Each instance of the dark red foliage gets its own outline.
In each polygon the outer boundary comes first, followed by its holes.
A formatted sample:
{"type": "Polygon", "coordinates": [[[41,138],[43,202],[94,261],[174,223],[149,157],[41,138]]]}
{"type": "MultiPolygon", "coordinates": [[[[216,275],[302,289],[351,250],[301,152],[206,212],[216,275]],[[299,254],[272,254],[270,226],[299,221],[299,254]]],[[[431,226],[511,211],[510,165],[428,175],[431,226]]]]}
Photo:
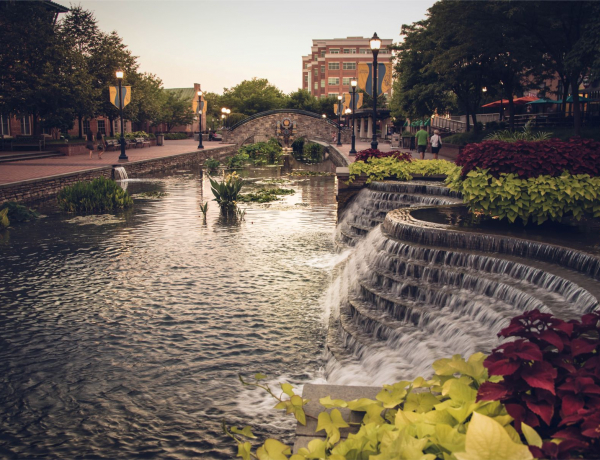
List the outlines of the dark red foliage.
{"type": "Polygon", "coordinates": [[[355,161],[365,161],[370,158],[377,158],[394,157],[401,161],[412,161],[412,157],[410,153],[406,153],[399,151],[391,151],[383,152],[377,149],[368,149],[366,150],[359,151],[356,155],[355,161]]]}
{"type": "Polygon", "coordinates": [[[543,141],[520,141],[512,143],[501,141],[484,141],[480,143],[467,145],[458,156],[456,164],[463,167],[461,173],[463,177],[476,168],[489,169],[490,174],[497,178],[502,173],[514,173],[523,178],[534,178],[542,175],[559,176],[564,170],[574,174],[588,174],[592,176],[600,176],[600,143],[591,139],[572,138],[568,141],[554,139],[543,141]]]}
{"type": "Polygon", "coordinates": [[[491,376],[502,376],[503,380],[497,383],[484,382],[478,390],[478,400],[500,400],[505,404],[507,411],[515,420],[515,428],[520,432],[522,422],[534,427],[543,439],[557,438],[563,440],[559,445],[546,441],[541,448],[530,447],[532,454],[538,458],[560,459],[577,458],[600,459],[600,313],[594,313],[583,316],[580,321],[564,321],[534,309],[513,319],[508,327],[500,332],[499,336],[517,339],[495,348],[484,364],[491,376]]]}

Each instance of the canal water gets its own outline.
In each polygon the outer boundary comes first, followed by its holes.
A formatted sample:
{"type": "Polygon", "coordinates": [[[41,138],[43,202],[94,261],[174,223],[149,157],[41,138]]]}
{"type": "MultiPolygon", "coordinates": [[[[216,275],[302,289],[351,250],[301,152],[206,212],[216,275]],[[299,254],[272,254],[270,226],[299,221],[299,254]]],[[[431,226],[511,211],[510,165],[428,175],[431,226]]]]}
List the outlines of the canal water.
{"type": "MultiPolygon", "coordinates": [[[[181,458],[226,459],[235,456],[235,444],[221,434],[221,421],[240,426],[252,424],[258,436],[291,440],[294,424],[288,417],[267,409],[275,404],[260,392],[243,388],[237,377],[265,373],[271,386],[284,381],[297,384],[321,380],[327,323],[323,297],[337,259],[332,238],[336,223],[335,177],[292,178],[292,182],[276,185],[297,191],[279,203],[246,206],[244,221],[222,220],[207,178],[195,170],[182,170],[165,175],[127,182],[128,191],[136,196],[134,209],[118,215],[79,218],[59,212],[51,206],[42,207],[44,217],[30,225],[18,225],[0,235],[0,441],[0,458],[181,458]],[[205,221],[198,206],[208,200],[210,207],[205,221]],[[142,192],[163,192],[160,198],[139,197],[142,192]]],[[[246,172],[248,178],[276,178],[284,174],[278,167],[246,172]]]]}

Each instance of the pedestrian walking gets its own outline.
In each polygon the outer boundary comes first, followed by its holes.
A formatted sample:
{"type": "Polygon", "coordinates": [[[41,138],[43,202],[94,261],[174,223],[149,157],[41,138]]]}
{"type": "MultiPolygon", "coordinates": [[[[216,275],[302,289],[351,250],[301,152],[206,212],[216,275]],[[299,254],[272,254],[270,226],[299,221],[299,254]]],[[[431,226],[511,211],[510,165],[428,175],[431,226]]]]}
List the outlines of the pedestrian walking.
{"type": "Polygon", "coordinates": [[[102,159],[102,156],[104,152],[105,147],[104,138],[103,134],[100,132],[98,132],[96,137],[98,142],[98,159],[102,159]]]}
{"type": "Polygon", "coordinates": [[[438,154],[442,146],[442,140],[439,134],[439,130],[435,129],[437,130],[434,130],[434,134],[431,138],[430,140],[433,157],[434,159],[438,159],[438,154]]]}
{"type": "Polygon", "coordinates": [[[92,156],[94,148],[94,137],[92,132],[88,131],[86,135],[86,148],[88,149],[89,153],[89,159],[92,159],[92,156]]]}
{"type": "Polygon", "coordinates": [[[417,142],[417,150],[420,155],[420,159],[424,159],[425,152],[429,143],[429,137],[424,125],[420,129],[415,135],[417,142]]]}

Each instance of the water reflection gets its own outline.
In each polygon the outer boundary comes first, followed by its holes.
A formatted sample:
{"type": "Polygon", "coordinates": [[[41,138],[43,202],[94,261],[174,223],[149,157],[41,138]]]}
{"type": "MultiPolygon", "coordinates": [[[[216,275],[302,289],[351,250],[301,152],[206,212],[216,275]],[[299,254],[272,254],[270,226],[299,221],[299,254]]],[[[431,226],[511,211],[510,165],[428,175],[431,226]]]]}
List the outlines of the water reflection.
{"type": "MultiPolygon", "coordinates": [[[[1,452],[4,457],[122,458],[143,457],[154,458],[232,458],[235,449],[219,432],[223,417],[232,423],[257,425],[257,435],[291,436],[293,425],[284,418],[267,416],[253,400],[246,406],[243,400],[253,394],[242,391],[236,376],[259,371],[300,383],[319,374],[325,333],[320,297],[330,278],[331,266],[321,260],[335,257],[331,236],[336,223],[335,184],[334,177],[317,177],[290,184],[297,194],[285,198],[281,207],[247,206],[245,220],[233,225],[223,224],[207,180],[196,171],[185,170],[157,176],[151,181],[128,181],[128,190],[133,194],[159,190],[167,194],[161,199],[137,199],[134,208],[105,223],[77,222],[49,207],[43,210],[49,217],[5,233],[1,250],[3,261],[0,271],[0,372],[4,390],[0,395],[1,452]],[[210,202],[205,224],[198,203],[210,202]]],[[[281,177],[283,169],[267,168],[249,173],[255,177],[281,177]]]]}

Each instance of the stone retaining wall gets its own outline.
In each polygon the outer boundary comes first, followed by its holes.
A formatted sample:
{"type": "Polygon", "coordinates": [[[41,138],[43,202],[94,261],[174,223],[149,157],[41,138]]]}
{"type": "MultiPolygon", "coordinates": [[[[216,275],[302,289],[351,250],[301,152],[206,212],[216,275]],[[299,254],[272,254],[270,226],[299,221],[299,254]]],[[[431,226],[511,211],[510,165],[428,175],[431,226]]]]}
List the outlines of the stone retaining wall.
{"type": "MultiPolygon", "coordinates": [[[[113,173],[113,166],[105,166],[99,168],[37,179],[33,179],[16,183],[0,185],[0,203],[8,201],[17,201],[23,203],[30,203],[50,198],[58,194],[60,190],[66,186],[71,185],[79,181],[86,181],[101,177],[111,178],[113,173]]],[[[236,151],[233,146],[224,146],[213,149],[196,151],[164,157],[133,162],[125,162],[117,165],[125,168],[129,177],[137,177],[150,173],[195,164],[201,164],[209,157],[218,158],[221,162],[236,151]]]]}
{"type": "MultiPolygon", "coordinates": [[[[81,155],[88,154],[89,151],[87,150],[85,142],[81,142],[77,141],[77,142],[62,144],[46,144],[46,150],[51,151],[56,151],[61,153],[66,156],[81,155]]],[[[156,139],[149,139],[150,147],[156,146],[156,139]]],[[[94,141],[94,144],[97,145],[97,141],[94,141]]],[[[96,153],[97,151],[97,147],[94,151],[96,153]]]]}

